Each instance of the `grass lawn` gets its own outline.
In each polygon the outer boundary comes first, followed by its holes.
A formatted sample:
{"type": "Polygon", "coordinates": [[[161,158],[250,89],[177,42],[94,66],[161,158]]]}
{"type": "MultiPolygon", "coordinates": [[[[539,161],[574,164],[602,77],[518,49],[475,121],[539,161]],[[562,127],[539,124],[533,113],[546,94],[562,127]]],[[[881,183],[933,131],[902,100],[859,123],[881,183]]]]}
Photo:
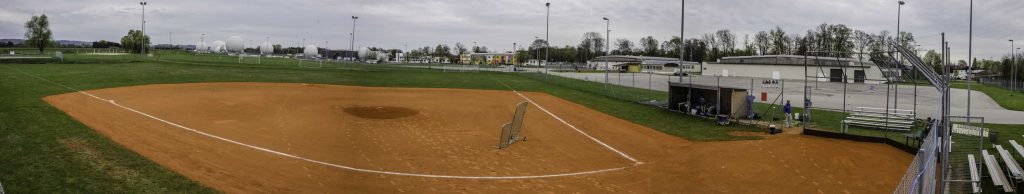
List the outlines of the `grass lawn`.
{"type": "Polygon", "coordinates": [[[237,57],[198,55],[187,55],[158,52],[153,59],[143,60],[136,56],[107,56],[68,54],[64,64],[0,64],[0,117],[0,182],[9,193],[215,193],[215,191],[168,170],[111,141],[41,100],[45,96],[72,92],[67,89],[35,78],[29,75],[42,77],[81,90],[164,83],[220,82],[277,82],[334,84],[384,87],[461,88],[495,90],[508,90],[504,83],[518,90],[544,92],[659,131],[697,141],[709,141],[755,139],[757,137],[740,137],[728,135],[729,131],[750,131],[755,129],[738,125],[719,127],[710,121],[686,116],[627,100],[629,96],[639,99],[664,97],[664,93],[614,86],[613,90],[624,96],[606,98],[595,83],[569,79],[538,80],[543,78],[534,73],[454,72],[428,68],[407,68],[402,65],[377,65],[329,63],[320,68],[302,68],[294,59],[264,58],[259,65],[247,58],[239,65],[237,57]]]}
{"type": "MultiPolygon", "coordinates": [[[[1011,110],[1024,111],[1024,101],[1020,97],[1024,97],[1024,93],[1016,92],[1012,92],[1006,89],[977,83],[972,83],[971,87],[973,90],[980,91],[984,93],[994,100],[1002,107],[1011,110]]],[[[958,81],[959,82],[953,82],[952,88],[967,89],[967,83],[958,81]]]]}

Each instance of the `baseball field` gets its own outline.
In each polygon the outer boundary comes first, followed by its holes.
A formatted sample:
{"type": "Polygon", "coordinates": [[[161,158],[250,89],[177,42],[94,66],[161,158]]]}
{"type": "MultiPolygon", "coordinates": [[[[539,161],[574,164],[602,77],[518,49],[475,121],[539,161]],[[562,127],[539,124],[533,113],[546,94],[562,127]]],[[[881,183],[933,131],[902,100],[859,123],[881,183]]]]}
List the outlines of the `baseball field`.
{"type": "Polygon", "coordinates": [[[0,63],[0,141],[4,146],[0,151],[0,181],[7,192],[86,193],[430,193],[891,193],[914,156],[887,145],[799,135],[796,129],[771,137],[759,129],[739,125],[717,126],[712,122],[539,80],[513,72],[452,71],[418,65],[384,65],[328,63],[313,69],[288,59],[263,59],[259,62],[228,57],[162,53],[148,60],[129,56],[69,56],[65,64],[0,63]],[[510,121],[517,102],[528,102],[520,140],[505,149],[497,149],[501,125],[510,121]]]}

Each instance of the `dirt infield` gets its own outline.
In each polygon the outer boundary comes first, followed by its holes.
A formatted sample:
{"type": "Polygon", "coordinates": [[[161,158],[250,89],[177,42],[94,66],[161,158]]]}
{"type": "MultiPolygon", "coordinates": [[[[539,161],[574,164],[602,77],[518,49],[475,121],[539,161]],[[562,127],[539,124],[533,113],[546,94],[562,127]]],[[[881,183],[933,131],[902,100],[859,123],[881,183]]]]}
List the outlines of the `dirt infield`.
{"type": "Polygon", "coordinates": [[[270,192],[275,193],[560,193],[580,192],[589,193],[629,192],[636,193],[692,193],[723,192],[763,193],[890,193],[913,156],[886,145],[792,135],[779,136],[757,141],[692,142],[625,121],[546,94],[522,93],[536,103],[528,108],[522,134],[528,140],[518,142],[505,151],[496,149],[500,126],[511,119],[515,103],[525,100],[511,91],[448,89],[387,88],[278,83],[198,83],[136,86],[88,91],[93,97],[78,92],[45,97],[46,101],[120,144],[172,170],[213,188],[230,193],[270,192]],[[566,123],[643,163],[638,165],[571,128],[566,123]],[[539,109],[539,105],[562,119],[557,119],[539,109]]]}

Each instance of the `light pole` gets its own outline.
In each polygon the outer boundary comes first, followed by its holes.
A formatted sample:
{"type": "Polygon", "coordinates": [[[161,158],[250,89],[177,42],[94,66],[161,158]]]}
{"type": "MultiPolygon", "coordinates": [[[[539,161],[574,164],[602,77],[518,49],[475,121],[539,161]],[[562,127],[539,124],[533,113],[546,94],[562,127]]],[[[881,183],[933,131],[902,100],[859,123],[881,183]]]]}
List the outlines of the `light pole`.
{"type": "Polygon", "coordinates": [[[1010,69],[1011,71],[1009,77],[1010,75],[1010,83],[1006,84],[1010,87],[1011,92],[1013,92],[1014,91],[1013,82],[1015,66],[1016,61],[1015,57],[1014,48],[1013,39],[1010,39],[1009,41],[1011,45],[1011,50],[1010,55],[1011,53],[1010,69]]]}
{"type": "MultiPolygon", "coordinates": [[[[608,92],[609,73],[610,65],[610,58],[606,58],[605,60],[606,64],[605,71],[605,82],[604,87],[606,92],[608,92]]],[[[602,19],[606,21],[606,40],[610,40],[610,19],[606,17],[602,19]]],[[[606,51],[606,55],[608,55],[607,52],[607,48],[606,51]]],[[[608,44],[605,45],[608,46],[608,44]]]]}
{"type": "Polygon", "coordinates": [[[140,37],[141,53],[144,58],[145,56],[146,49],[145,38],[145,6],[149,3],[145,2],[140,2],[140,4],[142,7],[142,36],[140,37]]]}
{"type": "Polygon", "coordinates": [[[352,40],[350,42],[350,50],[354,51],[355,34],[356,22],[357,18],[358,20],[358,16],[352,16],[351,18],[353,21],[353,25],[351,35],[352,40]]]}
{"type": "MultiPolygon", "coordinates": [[[[897,40],[896,40],[898,45],[903,46],[902,43],[903,42],[900,27],[901,9],[905,2],[903,1],[898,1],[898,6],[897,33],[897,40]]],[[[898,109],[898,102],[899,96],[898,98],[899,90],[899,84],[896,84],[895,87],[893,102],[893,109],[898,109]]]]}
{"type": "MultiPolygon", "coordinates": [[[[545,42],[545,59],[544,64],[545,74],[549,73],[548,72],[547,66],[547,62],[549,62],[549,50],[550,46],[549,42],[549,29],[550,9],[550,1],[545,4],[547,10],[546,15],[546,26],[545,37],[546,35],[545,42]]],[[[547,76],[545,76],[546,80],[547,76]]]]}
{"type": "MultiPolygon", "coordinates": [[[[205,33],[202,33],[201,36],[201,41],[200,41],[203,45],[201,46],[206,47],[208,48],[205,42],[205,33]]],[[[196,49],[196,54],[198,54],[200,50],[200,49],[198,46],[196,49]]],[[[205,47],[203,50],[203,51],[207,51],[205,47]]]]}
{"type": "MultiPolygon", "coordinates": [[[[1017,91],[1017,87],[1020,87],[1020,82],[1016,80],[1020,79],[1021,75],[1017,73],[1021,69],[1020,64],[1018,64],[1016,58],[1014,61],[1014,90],[1012,91],[1017,91]]],[[[1016,52],[1010,54],[1016,55],[1021,52],[1021,47],[1017,47],[1017,52],[1016,52]]]]}
{"type": "Polygon", "coordinates": [[[973,28],[973,0],[971,0],[969,8],[970,9],[969,14],[969,36],[968,57],[968,61],[969,61],[967,73],[967,85],[968,89],[967,102],[967,117],[970,118],[971,116],[971,95],[972,87],[971,83],[972,79],[974,61],[972,59],[973,28]]]}
{"type": "Polygon", "coordinates": [[[681,84],[682,80],[682,64],[684,60],[684,55],[683,53],[685,41],[684,37],[685,15],[685,0],[682,0],[681,13],[681,18],[680,39],[679,48],[680,56],[679,54],[680,63],[677,68],[677,71],[679,71],[679,81],[681,84]]]}
{"type": "MultiPolygon", "coordinates": [[[[898,44],[901,43],[902,43],[900,27],[901,10],[902,6],[906,3],[903,1],[898,1],[898,8],[897,27],[897,40],[896,40],[898,44]]],[[[900,44],[901,46],[903,45],[901,44],[900,44]]]]}

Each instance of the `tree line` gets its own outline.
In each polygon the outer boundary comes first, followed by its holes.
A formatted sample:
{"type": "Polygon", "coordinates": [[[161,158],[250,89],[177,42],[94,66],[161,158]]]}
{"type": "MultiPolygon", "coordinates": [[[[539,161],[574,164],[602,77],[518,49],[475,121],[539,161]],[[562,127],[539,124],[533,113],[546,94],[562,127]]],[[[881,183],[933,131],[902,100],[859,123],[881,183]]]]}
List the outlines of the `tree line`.
{"type": "MultiPolygon", "coordinates": [[[[661,42],[652,36],[641,37],[637,42],[623,38],[617,39],[606,48],[607,41],[599,32],[585,32],[577,45],[555,46],[550,48],[550,60],[557,62],[584,62],[598,56],[610,55],[636,55],[679,58],[682,51],[683,60],[701,62],[714,61],[722,57],[760,55],[797,55],[847,57],[863,57],[867,59],[868,55],[854,54],[886,51],[888,42],[898,42],[912,50],[917,48],[913,33],[903,32],[901,37],[894,37],[887,31],[873,33],[853,29],[842,24],[830,24],[824,23],[803,33],[788,33],[780,27],[761,31],[752,35],[743,35],[742,39],[727,28],[682,41],[677,35],[661,42]]],[[[528,48],[519,51],[519,58],[528,59],[543,59],[546,42],[542,39],[536,39],[528,48]]]]}

